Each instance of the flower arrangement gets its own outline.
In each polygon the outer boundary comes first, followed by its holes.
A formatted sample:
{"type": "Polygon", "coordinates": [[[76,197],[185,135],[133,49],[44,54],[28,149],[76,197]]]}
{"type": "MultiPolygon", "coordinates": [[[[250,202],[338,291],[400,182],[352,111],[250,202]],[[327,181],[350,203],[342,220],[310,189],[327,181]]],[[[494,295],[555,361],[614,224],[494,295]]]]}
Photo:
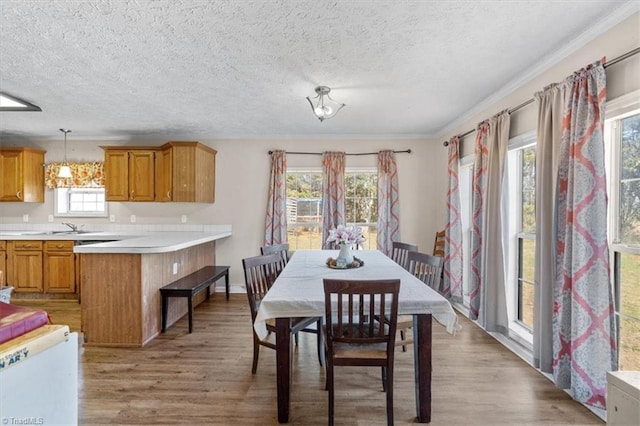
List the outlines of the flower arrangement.
{"type": "Polygon", "coordinates": [[[345,227],[344,225],[338,225],[337,227],[329,231],[329,235],[326,241],[327,243],[334,242],[341,245],[344,244],[351,246],[355,244],[360,244],[364,242],[365,238],[363,235],[362,228],[354,225],[354,226],[345,227]]]}

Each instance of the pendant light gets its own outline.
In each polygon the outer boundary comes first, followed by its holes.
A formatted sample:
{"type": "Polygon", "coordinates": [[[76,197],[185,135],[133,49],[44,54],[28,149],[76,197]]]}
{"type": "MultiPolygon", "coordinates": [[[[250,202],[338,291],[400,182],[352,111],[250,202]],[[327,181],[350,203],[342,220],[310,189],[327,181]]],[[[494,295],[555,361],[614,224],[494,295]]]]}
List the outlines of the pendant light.
{"type": "Polygon", "coordinates": [[[334,117],[340,109],[347,105],[334,101],[329,94],[331,90],[328,86],[319,86],[315,88],[316,96],[312,99],[318,99],[315,105],[310,97],[306,98],[309,102],[316,117],[322,122],[327,119],[334,117]]]}
{"type": "Polygon", "coordinates": [[[62,178],[71,178],[72,176],[71,170],[68,164],[67,159],[67,135],[71,130],[61,128],[60,131],[64,133],[64,159],[63,164],[60,168],[57,177],[62,178]]]}

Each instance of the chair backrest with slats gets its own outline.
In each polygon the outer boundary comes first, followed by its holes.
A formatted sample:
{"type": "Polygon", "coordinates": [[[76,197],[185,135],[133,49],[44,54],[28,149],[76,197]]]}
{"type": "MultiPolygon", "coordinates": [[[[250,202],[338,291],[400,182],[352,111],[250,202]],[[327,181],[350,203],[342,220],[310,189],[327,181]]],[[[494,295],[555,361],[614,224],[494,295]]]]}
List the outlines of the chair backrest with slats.
{"type": "Polygon", "coordinates": [[[261,246],[261,254],[264,255],[277,253],[280,254],[283,260],[283,264],[286,265],[289,259],[289,243],[281,243],[283,244],[278,244],[266,246],[261,246]]]}
{"type": "Polygon", "coordinates": [[[271,287],[282,270],[283,266],[281,254],[272,254],[252,257],[243,259],[243,264],[245,279],[246,289],[252,317],[252,321],[254,321],[261,301],[271,287]]]}
{"type": "Polygon", "coordinates": [[[407,257],[408,253],[414,251],[418,251],[418,246],[411,244],[399,242],[392,242],[392,253],[391,258],[397,263],[404,268],[408,269],[407,257]]]}
{"type": "Polygon", "coordinates": [[[409,272],[416,277],[435,290],[439,291],[442,276],[443,258],[441,257],[419,252],[410,252],[407,259],[409,264],[409,272]]]}
{"type": "Polygon", "coordinates": [[[435,256],[444,257],[445,255],[445,230],[441,230],[443,231],[436,232],[436,234],[434,244],[433,255],[435,256]]]}
{"type": "Polygon", "coordinates": [[[328,353],[332,353],[333,342],[356,343],[360,344],[385,342],[389,345],[394,346],[397,322],[398,296],[400,285],[400,279],[380,280],[346,280],[324,279],[325,303],[328,353]]]}

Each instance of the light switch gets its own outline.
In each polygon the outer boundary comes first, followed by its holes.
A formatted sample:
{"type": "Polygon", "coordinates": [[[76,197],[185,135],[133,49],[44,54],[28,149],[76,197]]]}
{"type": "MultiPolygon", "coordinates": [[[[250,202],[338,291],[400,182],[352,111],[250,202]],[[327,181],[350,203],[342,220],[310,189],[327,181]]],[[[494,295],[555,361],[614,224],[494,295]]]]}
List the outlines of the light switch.
{"type": "Polygon", "coordinates": [[[131,215],[130,218],[131,223],[135,223],[136,221],[136,217],[135,215],[131,215]]]}
{"type": "Polygon", "coordinates": [[[54,220],[54,216],[51,214],[49,214],[48,217],[48,222],[53,222],[54,220]]]}
{"type": "Polygon", "coordinates": [[[187,221],[187,217],[186,215],[182,215],[181,217],[181,221],[182,223],[186,223],[187,221]]]}
{"type": "Polygon", "coordinates": [[[116,219],[115,215],[111,214],[109,217],[110,222],[115,222],[116,220],[116,219]]]}
{"type": "Polygon", "coordinates": [[[23,222],[28,222],[29,220],[29,215],[27,214],[23,214],[23,222]]]}

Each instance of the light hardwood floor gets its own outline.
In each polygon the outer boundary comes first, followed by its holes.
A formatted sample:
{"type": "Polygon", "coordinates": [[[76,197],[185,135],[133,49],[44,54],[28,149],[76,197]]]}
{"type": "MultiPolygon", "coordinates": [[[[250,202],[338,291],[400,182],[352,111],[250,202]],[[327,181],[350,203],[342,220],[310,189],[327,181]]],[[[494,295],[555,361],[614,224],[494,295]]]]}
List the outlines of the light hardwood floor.
{"type": "MultiPolygon", "coordinates": [[[[80,349],[79,384],[79,420],[81,425],[112,424],[277,425],[275,361],[275,352],[262,347],[257,375],[251,376],[252,347],[250,317],[245,295],[232,294],[229,302],[217,292],[213,297],[196,308],[194,314],[194,332],[188,335],[186,316],[142,349],[84,347],[80,349]]],[[[448,335],[443,327],[434,322],[433,344],[432,425],[572,425],[604,424],[600,419],[575,401],[516,356],[460,315],[462,330],[455,336],[448,335]]],[[[385,398],[381,388],[379,368],[351,368],[336,369],[336,425],[385,425],[385,398]]],[[[324,425],[327,418],[327,395],[324,389],[324,372],[318,365],[313,334],[301,333],[300,343],[293,357],[293,365],[290,425],[324,425]]],[[[415,416],[412,352],[396,351],[395,403],[396,425],[412,424],[415,416]]],[[[79,305],[72,301],[15,300],[15,304],[44,307],[54,323],[68,324],[77,332],[80,325],[79,305]]]]}

